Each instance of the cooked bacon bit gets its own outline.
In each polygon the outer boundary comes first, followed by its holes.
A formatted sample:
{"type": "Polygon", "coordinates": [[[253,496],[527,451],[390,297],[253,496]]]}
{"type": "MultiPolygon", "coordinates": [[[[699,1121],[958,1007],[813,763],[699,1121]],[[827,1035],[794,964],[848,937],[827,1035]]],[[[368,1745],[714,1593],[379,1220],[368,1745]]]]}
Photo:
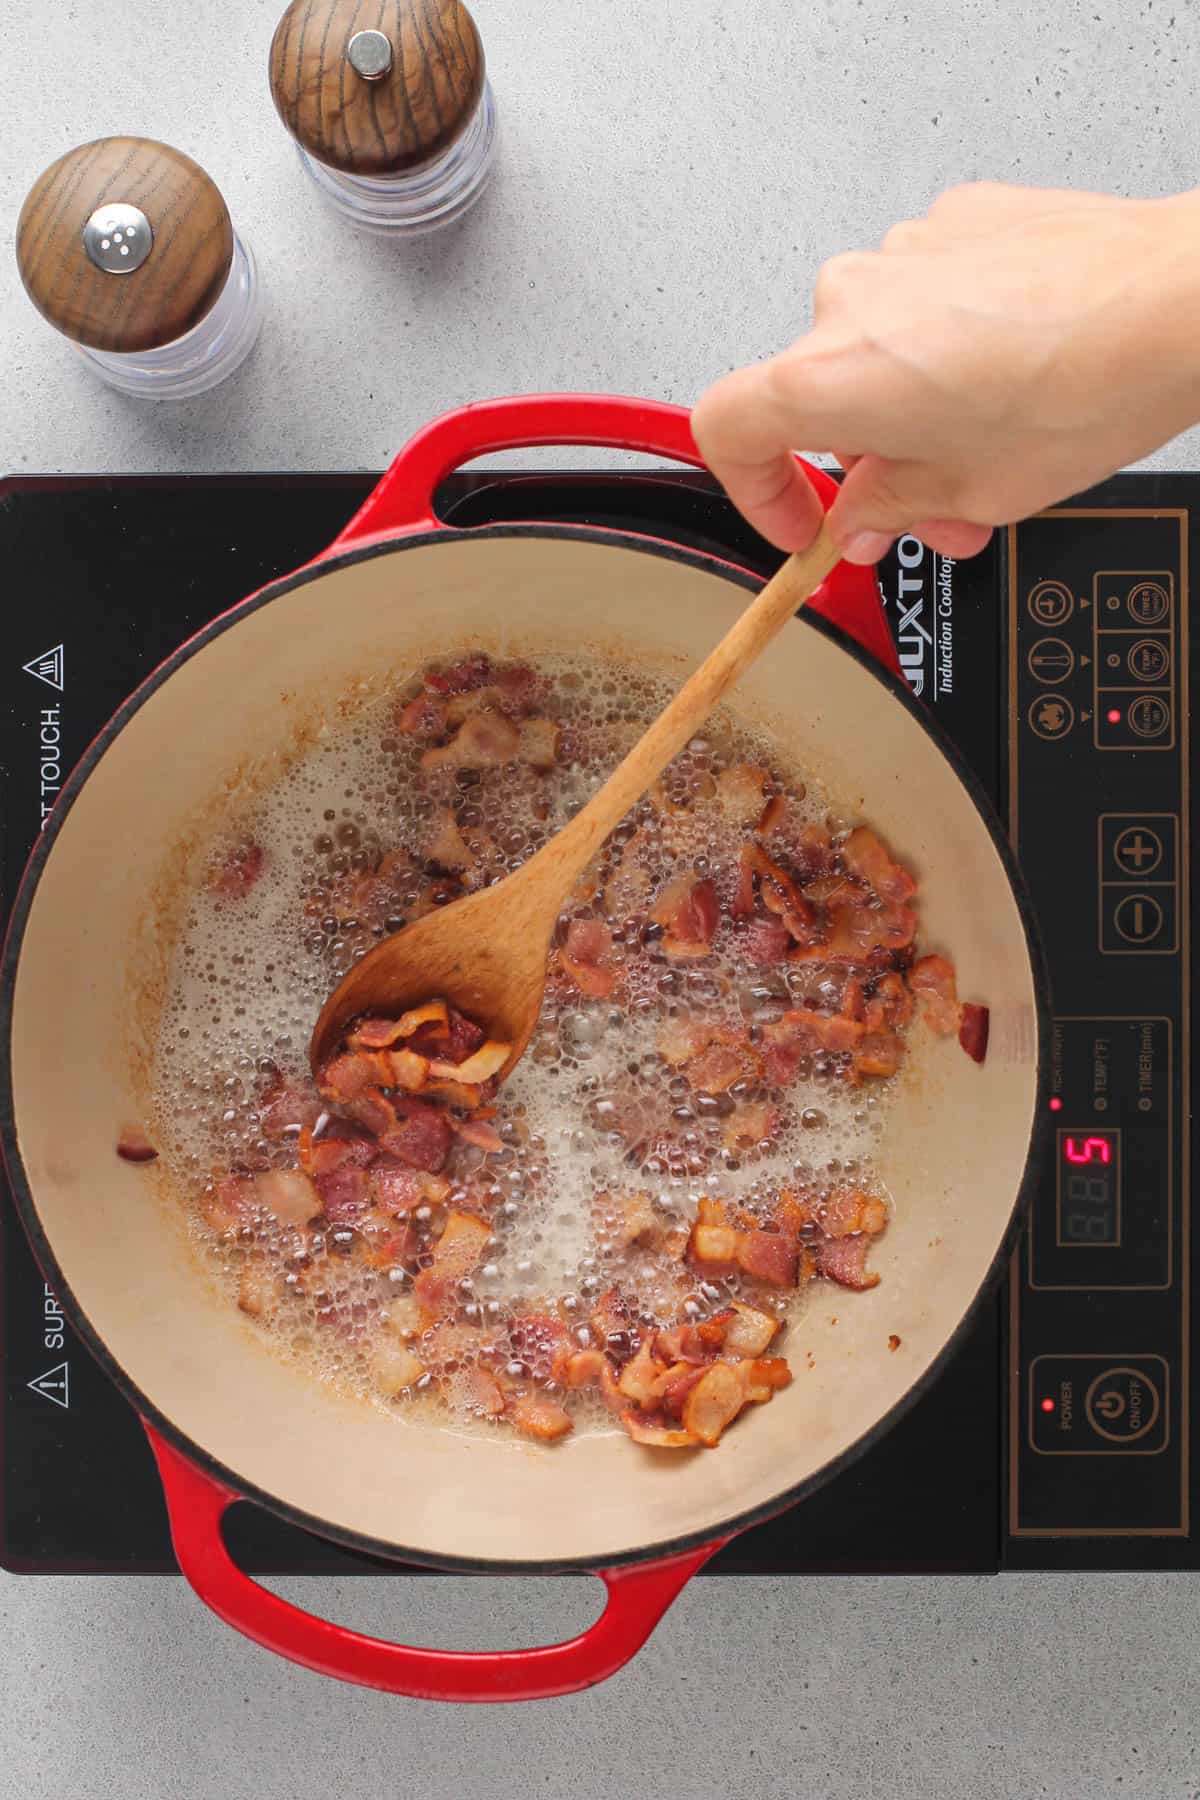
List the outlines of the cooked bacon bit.
{"type": "Polygon", "coordinates": [[[257,1202],[284,1225],[302,1226],[322,1212],[322,1202],[316,1186],[304,1172],[299,1170],[270,1170],[253,1177],[257,1202]]]}
{"type": "Polygon", "coordinates": [[[865,1263],[873,1240],[864,1233],[854,1236],[820,1241],[814,1246],[817,1272],[838,1284],[857,1291],[863,1291],[878,1286],[880,1279],[878,1273],[866,1271],[865,1263]]]}
{"type": "Polygon", "coordinates": [[[446,1026],[448,1021],[448,1010],[445,1001],[438,1000],[403,1013],[398,1019],[368,1018],[360,1020],[347,1040],[351,1049],[389,1049],[400,1040],[410,1038],[423,1026],[437,1025],[446,1026]]]}
{"type": "Polygon", "coordinates": [[[793,941],[792,935],[781,919],[753,918],[737,933],[734,942],[735,949],[751,967],[764,968],[773,966],[784,960],[793,941]]]}
{"type": "Polygon", "coordinates": [[[878,979],[870,996],[864,1003],[863,1018],[869,1033],[890,1033],[902,1031],[912,1019],[913,999],[903,977],[895,972],[888,972],[878,979]]]}
{"type": "Polygon", "coordinates": [[[453,1135],[445,1116],[429,1104],[416,1100],[398,1100],[395,1104],[395,1122],[379,1135],[383,1148],[411,1166],[433,1173],[440,1172],[449,1154],[453,1135]]]}
{"type": "Polygon", "coordinates": [[[658,1384],[661,1372],[653,1356],[650,1342],[642,1344],[633,1358],[626,1363],[618,1379],[617,1385],[621,1394],[641,1407],[651,1407],[658,1397],[658,1384]]]}
{"type": "Polygon", "coordinates": [[[488,1040],[475,1052],[459,1063],[435,1059],[428,1064],[430,1074],[442,1080],[452,1080],[464,1085],[481,1085],[500,1073],[512,1050],[511,1042],[488,1040]]]}
{"type": "Polygon", "coordinates": [[[426,1099],[436,1097],[445,1101],[447,1105],[459,1107],[468,1112],[473,1113],[484,1104],[484,1099],[494,1091],[495,1084],[467,1084],[447,1079],[432,1079],[427,1082],[421,1096],[426,1099]]]}
{"type": "Polygon", "coordinates": [[[668,1021],[659,1033],[656,1044],[659,1055],[674,1069],[680,1069],[701,1052],[710,1040],[709,1028],[684,1016],[668,1021]]]}
{"type": "Polygon", "coordinates": [[[454,1408],[484,1417],[496,1418],[505,1413],[507,1402],[504,1393],[494,1376],[476,1365],[452,1371],[445,1379],[443,1386],[447,1399],[454,1408]]]}
{"type": "Polygon", "coordinates": [[[761,898],[768,911],[778,916],[798,944],[810,944],[815,937],[815,911],[787,871],[769,857],[761,844],[755,842],[744,846],[741,853],[743,868],[747,867],[759,880],[761,898]]]}
{"type": "Polygon", "coordinates": [[[464,838],[457,821],[449,808],[442,808],[435,818],[435,830],[425,846],[426,859],[440,868],[460,872],[471,871],[476,868],[478,859],[464,838]]]}
{"type": "Polygon", "coordinates": [[[808,946],[798,946],[789,954],[792,961],[825,961],[861,966],[869,963],[874,953],[902,950],[912,943],[916,928],[916,916],[911,906],[873,905],[862,891],[845,882],[841,899],[828,905],[828,930],[825,937],[808,946]]]}
{"type": "Polygon", "coordinates": [[[283,1083],[276,1086],[265,1098],[260,1115],[260,1124],[264,1136],[276,1140],[299,1133],[306,1127],[315,1126],[322,1112],[321,1103],[317,1098],[288,1083],[283,1083]]]}
{"type": "Polygon", "coordinates": [[[887,1345],[889,1351],[894,1352],[898,1350],[901,1346],[902,1339],[897,1334],[892,1334],[888,1336],[887,1345]]]}
{"type": "Polygon", "coordinates": [[[887,1207],[882,1200],[853,1189],[838,1189],[831,1194],[820,1211],[820,1227],[825,1237],[838,1238],[861,1232],[874,1236],[881,1234],[887,1226],[887,1207]]]}
{"type": "Polygon", "coordinates": [[[734,1302],[732,1309],[733,1317],[725,1332],[724,1348],[733,1354],[751,1358],[761,1356],[781,1328],[779,1320],[773,1316],[740,1302],[734,1302]]]}
{"type": "Polygon", "coordinates": [[[495,1129],[485,1121],[451,1119],[450,1124],[453,1131],[462,1140],[489,1154],[498,1152],[504,1148],[503,1141],[495,1129]]]}
{"type": "Polygon", "coordinates": [[[518,755],[520,760],[539,772],[547,772],[557,765],[561,733],[558,724],[549,718],[536,717],[522,721],[519,727],[519,740],[518,755]]]}
{"type": "Polygon", "coordinates": [[[775,1230],[796,1235],[815,1224],[816,1217],[808,1201],[791,1189],[783,1189],[775,1210],[775,1230]]]}
{"type": "Polygon", "coordinates": [[[387,1052],[389,1071],[388,1086],[410,1092],[417,1092],[425,1085],[431,1066],[427,1059],[408,1049],[387,1052]]]}
{"type": "Polygon", "coordinates": [[[269,1318],[278,1308],[280,1301],[278,1273],[264,1257],[255,1256],[248,1260],[244,1267],[238,1289],[237,1304],[244,1313],[253,1318],[269,1318]]]}
{"type": "Polygon", "coordinates": [[[722,1203],[718,1200],[705,1196],[698,1199],[697,1204],[697,1223],[706,1226],[715,1226],[727,1223],[725,1209],[722,1203]]]}
{"type": "Polygon", "coordinates": [[[756,911],[755,863],[752,845],[744,845],[739,854],[738,881],[730,907],[730,915],[736,921],[750,920],[756,911]]]}
{"type": "Polygon", "coordinates": [[[717,800],[725,819],[733,825],[746,827],[760,821],[764,805],[764,791],[768,778],[767,771],[759,766],[746,763],[731,765],[716,777],[717,800]]]}
{"type": "Polygon", "coordinates": [[[802,881],[806,883],[825,874],[832,862],[832,845],[829,830],[822,824],[808,823],[802,826],[795,835],[790,846],[791,859],[802,881]]]}
{"type": "Polygon", "coordinates": [[[724,1431],[742,1409],[746,1399],[743,1379],[731,1365],[719,1361],[709,1368],[687,1397],[682,1414],[683,1427],[692,1438],[711,1448],[718,1443],[724,1431]]]}
{"type": "Polygon", "coordinates": [[[806,1007],[787,1010],[778,1021],[771,1021],[763,1027],[763,1041],[772,1047],[796,1050],[802,1055],[817,1051],[842,1052],[855,1048],[863,1038],[864,1026],[858,1021],[840,1014],[821,1014],[806,1007]]]}
{"type": "Polygon", "coordinates": [[[351,1225],[371,1207],[371,1200],[368,1190],[368,1175],[363,1168],[351,1165],[343,1165],[315,1178],[315,1185],[320,1196],[324,1213],[332,1224],[340,1226],[351,1225]]]}
{"type": "Polygon", "coordinates": [[[363,1168],[368,1165],[378,1153],[377,1145],[369,1138],[337,1129],[332,1129],[318,1138],[314,1138],[311,1132],[302,1133],[300,1145],[300,1162],[305,1172],[315,1179],[346,1165],[363,1168]]]}
{"type": "Polygon", "coordinates": [[[797,1283],[799,1252],[797,1243],[790,1235],[762,1230],[737,1233],[736,1256],[738,1267],[753,1279],[778,1288],[794,1287],[797,1283]]]}
{"type": "Polygon", "coordinates": [[[713,1095],[725,1093],[738,1083],[761,1080],[763,1072],[763,1061],[757,1051],[735,1033],[721,1033],[720,1041],[715,1040],[684,1066],[684,1074],[693,1090],[713,1095]]]}
{"type": "Polygon", "coordinates": [[[660,1374],[655,1384],[657,1402],[669,1416],[678,1419],[681,1415],[689,1395],[704,1377],[705,1366],[686,1361],[681,1361],[660,1374]]]}
{"type": "Polygon", "coordinates": [[[883,900],[898,904],[908,901],[916,891],[916,881],[907,868],[895,860],[881,839],[868,827],[859,827],[852,831],[840,850],[841,861],[853,876],[867,885],[883,900]]]}
{"type": "Polygon", "coordinates": [[[662,949],[667,956],[678,960],[703,956],[708,953],[719,921],[719,911],[716,890],[712,880],[683,877],[668,883],[650,911],[650,920],[663,927],[662,949]]]}
{"type": "Polygon", "coordinates": [[[450,1186],[437,1177],[424,1177],[414,1170],[397,1164],[376,1163],[370,1172],[369,1183],[373,1199],[387,1214],[397,1216],[412,1212],[418,1207],[432,1202],[434,1196],[428,1191],[429,1183],[438,1182],[445,1193],[439,1193],[438,1198],[444,1198],[450,1186]]]}
{"type": "Polygon", "coordinates": [[[223,1236],[235,1234],[244,1225],[252,1221],[261,1212],[261,1205],[254,1177],[248,1176],[227,1176],[218,1183],[215,1193],[206,1197],[203,1208],[204,1215],[211,1228],[223,1236]]]}
{"type": "Polygon", "coordinates": [[[964,1003],[959,1031],[959,1041],[961,1046],[974,1061],[981,1064],[986,1057],[990,1026],[990,1013],[987,1007],[971,1003],[964,1003]]]}
{"type": "Polygon", "coordinates": [[[941,1035],[950,1035],[958,1030],[960,1021],[954,968],[947,958],[939,955],[929,955],[919,959],[909,973],[908,986],[921,1001],[923,1017],[932,1030],[941,1035]]]}
{"type": "Polygon", "coordinates": [[[445,669],[427,670],[423,677],[425,687],[435,693],[448,695],[464,693],[487,685],[492,679],[492,667],[489,656],[481,652],[476,652],[445,669]]]}
{"type": "MultiPolygon", "coordinates": [[[[597,1301],[589,1319],[591,1329],[603,1345],[607,1346],[614,1343],[618,1346],[627,1342],[631,1336],[631,1314],[628,1304],[617,1288],[613,1287],[607,1290],[597,1301]]],[[[632,1349],[632,1342],[628,1343],[627,1355],[632,1349]]]]}
{"type": "Polygon", "coordinates": [[[646,1447],[678,1449],[695,1449],[698,1441],[686,1429],[671,1429],[630,1410],[621,1412],[621,1421],[629,1435],[634,1441],[646,1447]]]}
{"type": "Polygon", "coordinates": [[[235,846],[209,872],[208,885],[210,892],[218,898],[229,900],[241,899],[249,892],[261,875],[265,864],[265,853],[261,845],[251,842],[235,846]]]}
{"type": "Polygon", "coordinates": [[[602,1352],[598,1350],[579,1350],[566,1356],[556,1370],[555,1378],[560,1380],[570,1389],[579,1389],[599,1383],[603,1373],[609,1366],[602,1352]]]}
{"type": "Polygon", "coordinates": [[[767,801],[754,827],[756,834],[763,837],[768,837],[781,826],[787,812],[787,803],[783,794],[776,794],[767,801]]]}
{"type": "Polygon", "coordinates": [[[791,1384],[793,1378],[791,1369],[784,1358],[777,1357],[763,1358],[759,1357],[750,1363],[748,1373],[752,1387],[777,1391],[791,1384]]]}
{"type": "Polygon", "coordinates": [[[393,1216],[378,1208],[371,1207],[349,1221],[360,1237],[359,1253],[369,1267],[386,1272],[398,1265],[408,1265],[414,1260],[418,1249],[418,1239],[413,1227],[407,1222],[401,1223],[393,1216]]]}
{"type": "Polygon", "coordinates": [[[601,1397],[608,1410],[623,1418],[627,1410],[626,1402],[617,1385],[616,1375],[612,1362],[606,1357],[601,1371],[600,1380],[601,1397]]]}
{"type": "Polygon", "coordinates": [[[853,1057],[853,1067],[855,1075],[877,1078],[887,1078],[895,1074],[903,1061],[904,1048],[903,1041],[898,1037],[886,1034],[865,1035],[853,1057]]]}
{"type": "Polygon", "coordinates": [[[128,1126],[123,1128],[116,1144],[116,1154],[124,1160],[134,1163],[145,1163],[157,1160],[159,1153],[139,1126],[128,1126]]]}
{"type": "Polygon", "coordinates": [[[511,1406],[510,1417],[516,1429],[525,1435],[541,1441],[550,1442],[559,1440],[573,1430],[573,1421],[568,1413],[553,1400],[543,1395],[537,1395],[518,1400],[511,1406]]]}
{"type": "Polygon", "coordinates": [[[394,715],[395,728],[400,734],[431,738],[439,736],[446,730],[448,721],[444,705],[436,695],[425,692],[398,709],[394,715]]]}
{"type": "Polygon", "coordinates": [[[378,1089],[369,1088],[342,1103],[353,1119],[373,1135],[381,1139],[384,1134],[394,1129],[396,1124],[396,1114],[393,1107],[378,1089]]]}
{"type": "Polygon", "coordinates": [[[474,769],[504,766],[515,759],[521,746],[518,728],[500,712],[476,712],[466,719],[449,743],[444,746],[427,750],[422,754],[421,765],[428,769],[474,769]]]}
{"type": "Polygon", "coordinates": [[[491,1228],[487,1221],[474,1214],[453,1210],[448,1215],[444,1231],[433,1248],[433,1265],[439,1275],[452,1275],[460,1278],[468,1274],[481,1259],[491,1235],[491,1228]]]}
{"type": "Polygon", "coordinates": [[[654,1211],[650,1195],[642,1190],[628,1195],[599,1194],[596,1199],[597,1208],[602,1215],[611,1207],[617,1215],[618,1223],[611,1242],[618,1251],[625,1252],[636,1247],[650,1247],[662,1235],[663,1222],[654,1211]]]}
{"type": "Polygon", "coordinates": [[[597,918],[575,918],[569,924],[565,943],[558,953],[560,966],[580,992],[592,998],[607,998],[612,992],[618,974],[611,961],[613,939],[609,927],[597,918]]]}
{"type": "Polygon", "coordinates": [[[779,1126],[780,1114],[777,1108],[765,1102],[751,1102],[740,1104],[724,1122],[722,1136],[725,1148],[735,1154],[759,1147],[770,1142],[779,1126]]]}
{"type": "Polygon", "coordinates": [[[425,1373],[424,1365],[412,1350],[389,1334],[384,1334],[372,1346],[370,1356],[372,1373],[376,1384],[382,1392],[391,1397],[414,1387],[425,1373]]]}
{"type": "Polygon", "coordinates": [[[740,1233],[730,1226],[697,1224],[692,1229],[688,1244],[687,1257],[690,1262],[702,1265],[708,1269],[731,1273],[737,1264],[740,1233]]]}
{"type": "Polygon", "coordinates": [[[379,1078],[370,1059],[379,1052],[340,1054],[326,1063],[317,1075],[317,1085],[323,1097],[333,1102],[345,1105],[379,1084],[379,1078]]]}

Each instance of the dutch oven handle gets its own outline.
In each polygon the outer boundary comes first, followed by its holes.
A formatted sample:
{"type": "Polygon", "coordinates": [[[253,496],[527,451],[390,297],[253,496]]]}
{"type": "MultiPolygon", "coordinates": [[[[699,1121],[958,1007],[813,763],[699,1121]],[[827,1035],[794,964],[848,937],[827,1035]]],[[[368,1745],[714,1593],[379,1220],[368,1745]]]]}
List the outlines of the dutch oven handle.
{"type": "MultiPolygon", "coordinates": [[[[705,467],[691,432],[689,412],[683,407],[619,396],[566,394],[518,396],[474,403],[433,420],[408,441],[350,522],[317,561],[356,546],[440,528],[432,500],[440,481],[463,464],[486,454],[510,449],[570,445],[602,447],[649,454],[701,468],[705,467]]],[[[874,569],[840,562],[807,603],[852,637],[872,658],[897,674],[900,667],[883,612],[874,569]]],[[[837,492],[837,484],[827,472],[798,459],[827,511],[837,492]]]]}
{"type": "Polygon", "coordinates": [[[721,1538],[674,1557],[600,1572],[609,1601],[598,1621],[569,1641],[525,1650],[492,1652],[450,1652],[389,1643],[325,1621],[277,1597],[240,1570],[229,1555],[222,1534],[222,1515],[241,1497],[190,1462],[147,1424],[146,1429],[164,1485],[174,1546],[180,1569],[198,1595],[221,1619],[261,1646],[322,1675],[408,1697],[459,1702],[512,1702],[552,1697],[586,1689],[616,1673],[640,1648],[688,1580],[729,1538],[721,1538]]]}

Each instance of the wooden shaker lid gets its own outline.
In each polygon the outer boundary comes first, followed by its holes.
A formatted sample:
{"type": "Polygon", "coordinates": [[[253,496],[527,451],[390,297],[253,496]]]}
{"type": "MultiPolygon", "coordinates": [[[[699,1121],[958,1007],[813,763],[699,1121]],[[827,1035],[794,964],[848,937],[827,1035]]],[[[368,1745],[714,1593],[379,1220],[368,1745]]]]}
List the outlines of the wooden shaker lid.
{"type": "Polygon", "coordinates": [[[270,54],[270,78],[273,101],[286,127],[310,156],[339,172],[379,178],[416,169],[445,152],[463,132],[477,108],[484,84],[485,58],[474,20],[460,0],[339,0],[292,0],[275,31],[270,54]]]}
{"type": "Polygon", "coordinates": [[[34,305],[63,334],[92,348],[125,354],[173,343],[204,319],[224,288],[233,258],[233,231],[224,199],[212,181],[189,156],[155,140],[112,136],[86,144],[63,155],[37,179],[25,201],[17,226],[16,247],[20,276],[34,305]]]}

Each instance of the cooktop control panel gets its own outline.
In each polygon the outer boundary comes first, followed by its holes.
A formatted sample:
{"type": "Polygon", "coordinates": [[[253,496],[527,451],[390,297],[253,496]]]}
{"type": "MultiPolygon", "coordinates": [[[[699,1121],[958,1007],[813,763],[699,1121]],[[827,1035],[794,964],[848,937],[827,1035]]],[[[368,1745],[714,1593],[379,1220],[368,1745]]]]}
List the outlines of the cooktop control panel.
{"type": "Polygon", "coordinates": [[[1035,902],[1053,972],[1049,1154],[1042,1162],[1010,1289],[1009,1531],[1016,1537],[1185,1535],[1188,1531],[1189,1279],[1188,1108],[1189,804],[1188,769],[1187,514],[1180,510],[1065,508],[1038,517],[1009,533],[1009,810],[1013,840],[1035,902]]]}

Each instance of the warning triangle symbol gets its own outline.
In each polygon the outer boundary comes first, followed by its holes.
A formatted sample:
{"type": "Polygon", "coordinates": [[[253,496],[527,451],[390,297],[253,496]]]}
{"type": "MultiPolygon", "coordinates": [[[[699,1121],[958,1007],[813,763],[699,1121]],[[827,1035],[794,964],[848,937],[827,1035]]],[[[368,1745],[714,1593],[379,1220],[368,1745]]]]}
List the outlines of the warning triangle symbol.
{"type": "Polygon", "coordinates": [[[32,659],[23,666],[23,672],[32,675],[59,691],[63,691],[64,661],[64,645],[60,643],[53,648],[32,659]]]}
{"type": "Polygon", "coordinates": [[[26,1384],[30,1389],[44,1398],[65,1409],[69,1408],[69,1365],[64,1361],[26,1384]]]}

